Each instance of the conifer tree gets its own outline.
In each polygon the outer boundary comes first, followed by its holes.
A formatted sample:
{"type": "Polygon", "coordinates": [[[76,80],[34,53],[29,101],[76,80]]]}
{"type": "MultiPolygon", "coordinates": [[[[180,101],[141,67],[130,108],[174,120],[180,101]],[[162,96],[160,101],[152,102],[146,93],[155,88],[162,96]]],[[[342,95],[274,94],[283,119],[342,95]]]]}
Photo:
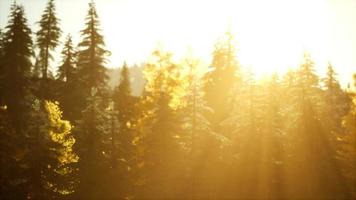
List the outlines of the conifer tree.
{"type": "Polygon", "coordinates": [[[102,104],[103,98],[98,95],[97,91],[94,87],[92,90],[92,94],[87,100],[87,106],[82,113],[82,118],[78,123],[76,130],[77,137],[76,148],[80,159],[78,163],[79,183],[76,193],[76,199],[104,199],[108,197],[107,191],[109,178],[107,171],[110,171],[110,165],[109,161],[110,155],[110,132],[109,134],[110,122],[109,114],[106,109],[102,109],[102,104]],[[99,185],[95,183],[100,183],[99,185]]]}
{"type": "MultiPolygon", "coordinates": [[[[351,193],[352,198],[356,198],[356,173],[355,175],[356,167],[356,146],[355,148],[356,140],[356,96],[355,92],[350,92],[350,96],[352,97],[352,101],[350,109],[347,115],[344,116],[343,121],[343,126],[346,130],[344,135],[339,137],[339,141],[342,137],[342,142],[339,148],[340,156],[342,160],[342,171],[344,175],[347,179],[347,185],[351,193]]],[[[354,85],[356,88],[356,73],[353,77],[354,79],[354,85]]]]}
{"type": "Polygon", "coordinates": [[[259,167],[262,164],[260,159],[262,152],[262,137],[264,128],[263,125],[263,112],[265,112],[264,108],[263,95],[260,85],[256,83],[253,72],[250,69],[244,73],[239,87],[235,88],[233,99],[234,98],[233,109],[224,124],[233,128],[228,129],[233,131],[229,135],[232,145],[232,156],[234,157],[231,175],[233,185],[236,185],[239,189],[232,192],[233,196],[243,199],[248,198],[262,198],[258,195],[264,194],[259,189],[259,185],[253,184],[262,182],[256,174],[260,171],[259,167]],[[251,193],[252,189],[259,191],[255,193],[251,193]]]}
{"type": "Polygon", "coordinates": [[[54,0],[49,0],[45,9],[41,17],[41,19],[38,23],[40,27],[40,30],[36,32],[37,39],[36,44],[39,49],[39,65],[41,69],[42,73],[42,78],[46,80],[49,76],[49,68],[50,70],[49,63],[52,58],[51,52],[57,47],[59,43],[59,39],[61,35],[61,30],[59,27],[59,20],[56,15],[56,11],[55,7],[54,0]]]}
{"type": "Polygon", "coordinates": [[[69,83],[73,81],[75,70],[75,53],[72,42],[72,38],[71,35],[68,35],[65,42],[64,47],[61,53],[62,55],[62,64],[58,67],[57,74],[57,78],[62,81],[69,83]]]}
{"type": "Polygon", "coordinates": [[[329,130],[334,133],[342,133],[341,127],[342,117],[346,115],[350,104],[350,100],[347,94],[342,90],[339,82],[337,79],[337,75],[331,63],[329,63],[326,76],[322,81],[325,89],[324,98],[324,103],[325,107],[323,107],[324,112],[323,113],[323,119],[326,122],[324,123],[326,130],[329,130]]]}
{"type": "Polygon", "coordinates": [[[61,87],[57,91],[57,95],[62,107],[64,117],[69,120],[74,122],[76,120],[75,116],[79,116],[78,115],[79,110],[75,107],[80,103],[79,101],[77,91],[79,86],[80,86],[77,82],[77,69],[75,64],[76,60],[76,53],[73,47],[71,35],[68,35],[64,44],[62,52],[62,63],[58,68],[57,75],[57,79],[61,81],[62,83],[61,87]]]}
{"type": "Polygon", "coordinates": [[[180,73],[177,66],[172,60],[171,54],[158,50],[153,52],[152,60],[146,64],[145,72],[147,80],[144,96],[143,95],[141,103],[144,110],[143,115],[138,126],[141,136],[139,145],[142,150],[144,166],[141,172],[142,179],[146,182],[145,186],[139,198],[149,198],[162,199],[176,198],[183,186],[183,170],[180,168],[182,160],[181,145],[181,120],[179,116],[177,108],[179,107],[177,100],[180,99],[177,92],[179,91],[180,73]]]}
{"type": "Polygon", "coordinates": [[[116,132],[119,133],[114,142],[115,147],[114,152],[115,161],[116,163],[113,169],[116,171],[121,178],[120,179],[116,179],[115,184],[113,183],[114,190],[118,191],[118,195],[122,195],[122,198],[129,195],[133,192],[132,189],[134,181],[132,176],[135,163],[135,151],[136,147],[133,143],[134,139],[136,136],[134,128],[136,125],[136,116],[138,116],[138,112],[136,108],[137,98],[132,96],[129,70],[125,62],[120,73],[121,73],[119,85],[114,89],[113,97],[114,109],[116,114],[117,124],[116,132]]]}
{"type": "Polygon", "coordinates": [[[1,161],[5,161],[3,170],[1,170],[1,177],[3,185],[1,189],[2,197],[7,198],[17,198],[22,199],[26,197],[26,183],[28,176],[24,173],[26,170],[24,165],[20,165],[23,161],[26,150],[26,131],[28,130],[32,99],[30,91],[29,80],[30,76],[32,48],[31,31],[27,25],[23,7],[14,2],[11,6],[9,20],[4,32],[2,42],[2,55],[0,67],[0,91],[2,134],[1,139],[3,143],[1,151],[3,157],[1,161]]]}
{"type": "Polygon", "coordinates": [[[0,88],[2,88],[1,101],[7,106],[11,122],[16,130],[19,131],[26,128],[28,114],[31,106],[31,97],[29,80],[31,71],[32,41],[31,36],[30,38],[31,31],[27,24],[27,20],[26,20],[23,7],[14,3],[11,8],[10,13],[10,18],[4,36],[4,45],[3,49],[4,53],[2,60],[2,66],[0,78],[0,88]]]}
{"type": "Polygon", "coordinates": [[[110,123],[109,116],[107,112],[107,90],[106,85],[107,77],[105,65],[105,57],[109,53],[105,49],[105,45],[103,37],[100,33],[98,15],[93,1],[91,1],[86,19],[86,25],[85,29],[81,31],[82,39],[78,46],[78,55],[76,80],[76,100],[75,105],[71,111],[73,119],[78,120],[78,125],[76,130],[77,136],[76,150],[80,157],[78,164],[79,176],[80,183],[76,194],[77,198],[84,199],[96,199],[105,198],[107,194],[109,177],[105,172],[110,170],[110,145],[105,145],[110,143],[110,138],[109,129],[110,123]],[[94,183],[101,182],[101,186],[97,187],[94,183]]]}
{"type": "Polygon", "coordinates": [[[185,104],[183,110],[184,110],[184,114],[185,130],[190,134],[186,135],[190,138],[191,148],[191,153],[195,155],[194,151],[199,150],[199,145],[193,144],[200,140],[196,137],[204,137],[204,135],[209,134],[214,135],[210,127],[210,123],[205,116],[208,112],[214,112],[206,104],[206,102],[204,98],[202,77],[199,74],[198,69],[199,61],[191,58],[187,58],[186,63],[188,72],[184,80],[184,90],[185,94],[184,99],[185,104]]]}
{"type": "Polygon", "coordinates": [[[218,137],[218,134],[214,133],[210,126],[210,122],[206,117],[206,115],[212,112],[212,109],[208,107],[204,97],[203,87],[204,87],[201,75],[198,71],[199,61],[190,57],[185,60],[183,64],[187,71],[183,81],[184,87],[183,89],[185,94],[183,98],[184,106],[182,109],[183,130],[185,134],[182,138],[185,138],[185,145],[187,149],[187,157],[185,162],[188,168],[187,173],[190,190],[185,198],[191,197],[193,199],[201,198],[203,195],[206,188],[202,186],[207,183],[210,178],[211,178],[209,172],[202,172],[201,166],[211,164],[209,160],[205,157],[208,150],[210,154],[213,148],[222,143],[222,139],[218,137]],[[209,145],[209,150],[206,149],[209,145]]]}
{"type": "Polygon", "coordinates": [[[78,59],[77,65],[78,69],[78,84],[81,85],[81,95],[82,93],[84,102],[86,97],[90,96],[91,88],[96,87],[98,90],[98,94],[102,94],[106,86],[107,77],[105,65],[106,61],[105,57],[109,52],[105,50],[105,46],[104,39],[100,32],[99,25],[100,25],[97,12],[93,0],[89,4],[89,8],[88,13],[86,19],[86,25],[85,29],[81,31],[82,40],[79,44],[78,59]]]}
{"type": "Polygon", "coordinates": [[[214,129],[218,129],[219,125],[227,116],[228,112],[231,108],[230,99],[231,93],[231,89],[237,84],[238,80],[239,65],[236,58],[235,51],[234,39],[232,34],[229,30],[216,45],[213,53],[213,57],[210,69],[209,70],[205,77],[206,84],[204,89],[206,101],[208,106],[214,110],[214,114],[207,117],[211,122],[214,129]]]}
{"type": "Polygon", "coordinates": [[[305,53],[303,62],[298,70],[297,83],[295,88],[296,96],[291,104],[294,115],[287,121],[294,122],[293,126],[289,127],[290,134],[288,136],[291,142],[293,141],[292,145],[288,148],[288,152],[291,156],[287,159],[287,176],[294,177],[290,180],[292,189],[288,195],[296,195],[296,198],[311,198],[315,196],[322,198],[348,198],[349,193],[345,187],[339,187],[345,183],[337,163],[335,147],[330,141],[329,135],[323,128],[320,119],[321,118],[320,105],[322,90],[318,87],[319,79],[314,70],[314,64],[309,55],[305,53]],[[303,186],[305,182],[309,182],[309,189],[303,186]],[[303,192],[298,191],[299,187],[303,192]],[[301,174],[305,174],[303,178],[301,174]],[[328,188],[327,192],[324,188],[328,188]]]}

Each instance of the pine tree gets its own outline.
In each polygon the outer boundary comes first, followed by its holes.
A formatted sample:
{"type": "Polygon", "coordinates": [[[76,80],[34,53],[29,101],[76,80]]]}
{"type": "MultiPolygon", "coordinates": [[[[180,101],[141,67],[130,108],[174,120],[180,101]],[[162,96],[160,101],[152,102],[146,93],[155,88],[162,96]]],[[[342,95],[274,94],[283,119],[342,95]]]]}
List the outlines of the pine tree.
{"type": "Polygon", "coordinates": [[[239,87],[235,88],[233,99],[233,108],[229,114],[230,115],[223,124],[227,126],[232,126],[231,131],[228,137],[231,139],[232,157],[229,158],[233,160],[233,164],[231,174],[229,175],[233,185],[235,185],[240,189],[232,191],[233,196],[243,199],[248,198],[252,198],[259,199],[263,193],[260,189],[260,184],[264,183],[260,179],[259,172],[262,170],[259,168],[262,164],[260,159],[263,151],[262,142],[264,138],[264,127],[263,114],[265,113],[263,91],[260,86],[256,81],[253,73],[250,68],[248,71],[244,72],[239,87]],[[256,192],[251,192],[252,190],[256,190],[256,192]]]}
{"type": "Polygon", "coordinates": [[[141,106],[144,110],[138,126],[141,137],[138,143],[139,148],[142,153],[142,161],[144,164],[140,172],[145,185],[141,194],[138,198],[149,198],[160,199],[179,198],[177,192],[182,190],[184,177],[183,174],[184,170],[180,167],[182,160],[181,142],[182,138],[181,131],[181,121],[178,109],[180,105],[178,100],[180,99],[179,93],[180,85],[180,72],[177,64],[173,63],[171,54],[158,50],[153,52],[152,60],[146,64],[145,71],[147,82],[144,94],[141,101],[141,106]]]}
{"type": "Polygon", "coordinates": [[[329,63],[326,76],[324,79],[322,79],[325,90],[324,95],[324,102],[325,106],[323,110],[324,110],[324,118],[326,129],[331,131],[335,134],[336,133],[342,133],[341,127],[342,117],[346,115],[350,104],[350,100],[347,94],[342,90],[338,80],[337,79],[337,75],[332,65],[329,63]]]}
{"type": "Polygon", "coordinates": [[[77,82],[77,69],[75,64],[76,60],[76,53],[74,50],[72,43],[72,39],[70,35],[68,35],[62,51],[62,64],[58,68],[57,75],[57,79],[61,81],[62,83],[61,87],[57,91],[57,95],[60,102],[62,106],[63,112],[64,117],[69,120],[74,122],[77,118],[79,110],[75,107],[82,102],[80,102],[81,98],[78,98],[79,94],[77,94],[78,88],[80,86],[77,82]]]}
{"type": "Polygon", "coordinates": [[[93,1],[89,3],[89,8],[88,13],[86,19],[86,28],[81,31],[82,36],[83,40],[79,43],[78,60],[77,64],[78,70],[78,84],[81,85],[81,92],[85,100],[86,97],[90,96],[91,88],[97,88],[99,94],[103,93],[102,89],[103,90],[106,86],[107,77],[105,65],[106,60],[105,57],[109,52],[105,49],[105,45],[103,36],[99,33],[99,21],[97,12],[93,1]]]}
{"type": "Polygon", "coordinates": [[[285,122],[284,119],[286,115],[283,111],[282,103],[284,94],[277,74],[273,74],[262,86],[261,91],[262,95],[261,116],[262,123],[261,128],[260,142],[261,150],[260,171],[261,175],[258,189],[262,198],[279,199],[285,199],[285,180],[283,172],[285,171],[285,150],[284,146],[286,142],[285,122]]]}
{"type": "Polygon", "coordinates": [[[185,145],[187,149],[187,155],[186,162],[188,166],[187,172],[190,191],[185,198],[197,199],[202,197],[206,188],[202,187],[211,179],[209,172],[202,172],[202,166],[211,164],[209,159],[205,157],[207,152],[211,153],[213,148],[222,143],[222,138],[219,138],[219,135],[214,133],[211,128],[209,120],[206,117],[207,114],[213,112],[211,108],[208,107],[204,98],[202,77],[198,70],[199,65],[199,61],[193,58],[187,58],[183,64],[187,71],[183,81],[184,87],[183,89],[185,94],[183,98],[184,106],[182,109],[183,128],[185,141],[185,145]]]}
{"type": "Polygon", "coordinates": [[[1,171],[1,178],[3,182],[1,189],[1,196],[5,198],[24,199],[27,193],[26,186],[26,182],[28,177],[26,173],[26,165],[22,165],[24,157],[26,153],[26,132],[29,126],[29,120],[31,109],[31,104],[32,100],[29,83],[30,73],[31,68],[32,42],[30,35],[31,31],[27,25],[23,7],[14,2],[11,6],[9,20],[3,35],[2,44],[2,54],[0,70],[0,91],[2,134],[1,140],[3,143],[1,146],[2,161],[5,162],[1,171]]]}
{"type": "MultiPolygon", "coordinates": [[[[356,146],[355,148],[356,140],[356,96],[355,92],[349,94],[352,98],[352,103],[349,112],[344,116],[343,121],[343,126],[346,130],[344,135],[338,139],[343,141],[342,142],[339,149],[340,157],[342,161],[342,169],[343,173],[347,180],[347,184],[352,196],[352,198],[356,198],[356,172],[355,174],[356,168],[356,146]]],[[[356,73],[353,77],[354,79],[354,85],[356,88],[356,73]]]]}
{"type": "Polygon", "coordinates": [[[118,136],[116,137],[114,150],[115,152],[115,161],[117,164],[113,168],[118,174],[121,178],[116,180],[112,185],[114,190],[118,191],[117,194],[122,196],[122,198],[131,194],[132,196],[133,178],[133,171],[135,163],[135,146],[133,143],[134,139],[136,136],[134,128],[136,124],[136,116],[139,114],[136,108],[137,98],[132,96],[129,70],[125,62],[121,70],[120,82],[118,86],[114,89],[113,97],[114,107],[114,111],[116,112],[117,126],[116,132],[118,132],[118,136]]]}
{"type": "Polygon", "coordinates": [[[72,42],[72,38],[71,35],[68,35],[65,42],[64,47],[62,51],[62,63],[58,68],[57,75],[57,79],[64,81],[68,83],[72,81],[73,81],[74,74],[75,72],[75,53],[72,42]]]}
{"type": "Polygon", "coordinates": [[[78,46],[78,55],[76,81],[77,79],[75,88],[76,92],[75,104],[71,111],[73,119],[79,120],[76,132],[78,141],[76,148],[80,158],[78,164],[80,184],[76,193],[77,198],[90,199],[106,198],[107,193],[109,177],[105,172],[110,170],[110,144],[110,138],[109,129],[110,123],[107,111],[107,77],[105,65],[105,56],[108,55],[108,51],[104,49],[105,45],[103,37],[99,31],[99,21],[93,0],[91,1],[86,19],[86,28],[81,31],[82,39],[78,46]],[[99,188],[95,184],[98,182],[104,183],[99,188]]]}
{"type": "Polygon", "coordinates": [[[345,183],[336,160],[336,155],[335,147],[331,141],[330,135],[323,128],[321,122],[321,110],[319,102],[321,101],[322,92],[319,86],[319,79],[314,70],[314,65],[309,54],[304,54],[304,60],[299,69],[295,89],[295,98],[291,101],[290,108],[290,112],[295,113],[286,120],[293,123],[288,128],[290,133],[287,138],[293,142],[286,151],[291,155],[287,160],[287,176],[291,177],[290,182],[292,190],[286,195],[295,195],[296,198],[312,198],[316,196],[320,198],[342,198],[347,199],[349,194],[346,187],[339,187],[345,183]],[[308,181],[309,187],[305,189],[304,185],[308,181]]]}
{"type": "Polygon", "coordinates": [[[110,156],[110,134],[109,130],[110,126],[110,117],[108,112],[101,107],[103,99],[98,95],[97,91],[94,87],[92,90],[92,94],[87,100],[87,106],[82,113],[82,118],[78,123],[76,130],[77,137],[76,148],[80,159],[78,163],[79,183],[76,193],[76,199],[99,199],[108,197],[107,191],[109,178],[108,171],[110,171],[110,162],[109,164],[110,156]]]}
{"type": "Polygon", "coordinates": [[[205,77],[206,84],[204,89],[206,101],[208,106],[214,110],[214,114],[207,117],[212,124],[214,130],[218,130],[221,122],[226,118],[231,107],[230,101],[229,97],[231,96],[231,89],[237,84],[238,80],[239,65],[236,58],[235,51],[234,39],[232,33],[228,31],[221,40],[215,45],[215,49],[213,53],[213,59],[209,70],[205,77]]]}
{"type": "Polygon", "coordinates": [[[10,18],[4,36],[4,45],[3,49],[4,53],[2,60],[2,66],[0,78],[0,88],[2,88],[1,100],[8,108],[8,112],[10,116],[10,119],[17,132],[26,128],[28,114],[31,106],[30,82],[29,81],[31,71],[32,41],[30,36],[31,32],[30,28],[27,25],[27,20],[26,20],[23,7],[14,3],[11,8],[10,13],[10,18]]]}
{"type": "Polygon", "coordinates": [[[52,58],[51,52],[57,47],[59,43],[59,39],[61,35],[61,31],[59,27],[59,20],[56,16],[56,11],[55,7],[54,0],[49,0],[39,22],[40,30],[36,33],[37,39],[36,43],[39,48],[39,63],[41,67],[42,71],[42,78],[47,79],[49,71],[49,62],[52,58]]]}

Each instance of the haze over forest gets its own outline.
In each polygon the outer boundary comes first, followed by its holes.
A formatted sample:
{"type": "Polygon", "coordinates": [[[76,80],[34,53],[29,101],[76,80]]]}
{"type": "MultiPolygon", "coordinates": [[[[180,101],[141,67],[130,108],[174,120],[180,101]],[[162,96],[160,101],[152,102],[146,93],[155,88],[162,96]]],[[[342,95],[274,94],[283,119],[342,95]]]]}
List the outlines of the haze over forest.
{"type": "Polygon", "coordinates": [[[354,11],[354,2],[329,0],[295,1],[258,1],[260,6],[254,4],[228,1],[165,1],[161,0],[139,1],[87,0],[46,0],[16,1],[0,0],[0,199],[67,200],[235,200],[298,200],[302,199],[329,200],[356,200],[356,88],[355,47],[355,25],[339,31],[331,30],[355,22],[339,13],[354,11]],[[127,17],[115,18],[121,10],[124,16],[131,11],[137,11],[127,17]],[[158,46],[155,38],[164,38],[158,46]],[[185,44],[194,45],[187,50],[185,44]],[[235,8],[243,13],[235,14],[235,8]],[[251,16],[240,21],[242,16],[251,16]],[[127,29],[128,25],[138,28],[127,29]],[[113,70],[112,65],[120,65],[113,70]]]}

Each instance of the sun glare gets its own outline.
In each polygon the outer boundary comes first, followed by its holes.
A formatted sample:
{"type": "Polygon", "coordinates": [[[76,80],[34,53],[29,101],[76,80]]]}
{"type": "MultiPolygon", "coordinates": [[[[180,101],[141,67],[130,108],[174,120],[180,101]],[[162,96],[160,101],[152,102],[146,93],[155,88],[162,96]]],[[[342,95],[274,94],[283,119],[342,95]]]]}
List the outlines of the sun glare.
{"type": "MultiPolygon", "coordinates": [[[[194,54],[200,57],[209,65],[214,44],[219,36],[229,29],[233,32],[237,45],[237,57],[242,66],[249,67],[258,75],[286,72],[290,68],[296,68],[301,60],[304,51],[310,52],[316,63],[318,71],[323,72],[327,62],[331,61],[328,52],[333,42],[328,33],[332,27],[328,22],[329,11],[325,1],[319,0],[310,1],[306,0],[296,1],[288,0],[256,1],[231,1],[227,0],[211,1],[190,1],[186,0],[174,1],[155,0],[148,2],[144,1],[139,4],[121,4],[129,10],[134,7],[137,14],[123,13],[120,17],[125,15],[130,19],[122,23],[119,18],[116,23],[131,29],[122,31],[119,26],[111,26],[103,24],[106,28],[107,40],[112,42],[108,44],[113,53],[111,59],[112,63],[118,64],[122,62],[123,58],[127,60],[137,60],[148,57],[153,48],[159,44],[163,44],[166,49],[175,53],[177,57],[182,57],[186,52],[188,48],[193,50],[194,54]],[[129,48],[124,50],[119,44],[127,43],[123,38],[136,38],[129,48]],[[135,24],[144,24],[144,27],[136,27],[135,24]],[[129,27],[124,24],[131,23],[129,27]]],[[[112,13],[116,8],[105,7],[108,13],[112,13]]],[[[104,15],[103,21],[112,24],[113,20],[106,20],[104,15]]]]}

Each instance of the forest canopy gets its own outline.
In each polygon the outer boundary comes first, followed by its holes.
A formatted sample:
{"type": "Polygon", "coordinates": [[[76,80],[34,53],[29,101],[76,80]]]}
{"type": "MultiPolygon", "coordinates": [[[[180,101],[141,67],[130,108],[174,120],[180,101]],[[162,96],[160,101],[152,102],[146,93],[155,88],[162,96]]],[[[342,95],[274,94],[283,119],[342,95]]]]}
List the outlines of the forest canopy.
{"type": "Polygon", "coordinates": [[[301,54],[299,66],[284,73],[274,73],[261,79],[256,77],[256,71],[239,63],[238,46],[234,34],[228,29],[211,48],[211,62],[207,65],[199,58],[190,53],[179,60],[174,59],[174,53],[158,47],[152,50],[151,56],[141,65],[130,65],[125,62],[118,70],[109,69],[110,50],[101,29],[101,20],[94,1],[90,1],[79,36],[80,40],[77,44],[71,35],[63,32],[57,13],[55,0],[48,0],[38,23],[38,31],[29,25],[23,6],[15,1],[11,4],[7,25],[0,30],[0,199],[61,199],[66,200],[73,199],[183,199],[207,200],[228,199],[356,199],[356,91],[356,74],[352,76],[354,86],[341,87],[338,76],[338,68],[331,63],[325,66],[325,74],[317,74],[313,55],[307,51],[301,54]],[[59,54],[60,65],[55,65],[52,61],[59,54]]]}

